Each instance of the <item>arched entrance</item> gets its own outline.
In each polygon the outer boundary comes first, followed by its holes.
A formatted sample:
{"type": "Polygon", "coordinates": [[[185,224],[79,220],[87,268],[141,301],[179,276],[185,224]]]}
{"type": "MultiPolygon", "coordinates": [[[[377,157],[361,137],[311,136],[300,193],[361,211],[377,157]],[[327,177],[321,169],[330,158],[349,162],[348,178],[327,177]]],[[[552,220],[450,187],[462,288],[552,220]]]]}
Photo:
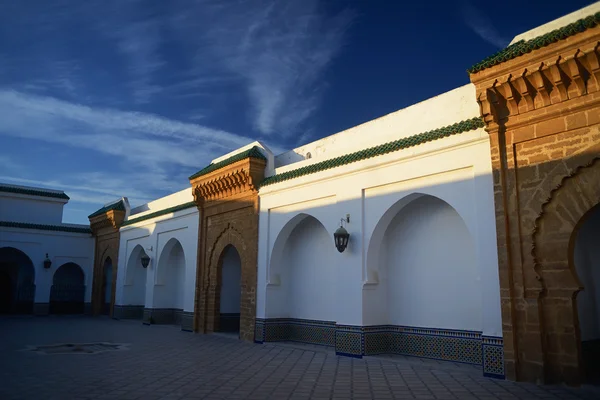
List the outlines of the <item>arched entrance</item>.
{"type": "Polygon", "coordinates": [[[241,261],[240,256],[236,248],[232,245],[228,245],[223,251],[219,261],[220,272],[219,317],[218,331],[223,332],[239,332],[240,328],[240,311],[241,289],[241,261]]]}
{"type": "Polygon", "coordinates": [[[66,263],[59,267],[54,274],[53,279],[53,284],[51,288],[49,310],[50,314],[80,314],[84,312],[85,279],[83,271],[80,266],[74,263],[66,263]]]}
{"type": "Polygon", "coordinates": [[[107,257],[103,265],[103,273],[102,294],[103,298],[102,303],[102,314],[109,315],[112,299],[112,294],[113,284],[112,286],[113,278],[113,272],[112,259],[109,257],[107,257]]]}
{"type": "Polygon", "coordinates": [[[0,296],[0,308],[1,312],[10,313],[32,313],[35,294],[35,270],[32,261],[26,254],[19,250],[11,247],[5,247],[0,249],[0,289],[3,293],[0,296]]]}
{"type": "Polygon", "coordinates": [[[584,216],[575,235],[573,250],[573,259],[577,274],[583,288],[576,297],[581,345],[582,378],[584,382],[600,385],[600,205],[597,205],[584,216]]]}

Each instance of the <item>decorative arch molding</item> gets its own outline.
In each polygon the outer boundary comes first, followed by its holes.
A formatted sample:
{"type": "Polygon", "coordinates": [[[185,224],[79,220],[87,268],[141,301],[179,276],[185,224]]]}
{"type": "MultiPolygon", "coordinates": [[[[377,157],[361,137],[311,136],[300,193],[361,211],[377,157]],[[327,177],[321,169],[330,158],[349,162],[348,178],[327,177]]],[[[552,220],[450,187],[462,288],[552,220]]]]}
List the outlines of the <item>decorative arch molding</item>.
{"type": "Polygon", "coordinates": [[[164,278],[166,273],[164,269],[169,267],[165,264],[165,260],[169,257],[172,251],[177,244],[181,247],[185,260],[185,250],[181,242],[180,238],[173,236],[168,239],[159,251],[157,251],[158,257],[156,263],[154,278],[154,285],[160,285],[164,284],[165,279],[164,278]]]}
{"type": "Polygon", "coordinates": [[[573,289],[573,299],[582,288],[578,278],[572,260],[572,249],[577,228],[584,218],[585,214],[600,202],[600,157],[596,157],[587,164],[577,168],[570,174],[563,177],[561,181],[551,192],[547,200],[542,204],[540,213],[536,219],[532,236],[532,255],[534,259],[534,269],[543,286],[541,294],[559,287],[563,289],[573,289]],[[570,271],[570,275],[566,273],[561,274],[561,282],[556,282],[556,278],[549,279],[549,269],[570,271]]]}
{"type": "Polygon", "coordinates": [[[379,284],[379,265],[378,256],[380,253],[385,234],[390,224],[397,214],[401,212],[404,208],[415,201],[425,197],[432,197],[444,202],[453,209],[462,220],[466,227],[472,240],[474,236],[473,228],[468,224],[466,219],[453,203],[451,200],[442,197],[434,193],[420,192],[413,192],[402,197],[390,206],[380,217],[368,241],[367,252],[365,259],[365,264],[363,267],[363,285],[368,286],[379,284]]]}

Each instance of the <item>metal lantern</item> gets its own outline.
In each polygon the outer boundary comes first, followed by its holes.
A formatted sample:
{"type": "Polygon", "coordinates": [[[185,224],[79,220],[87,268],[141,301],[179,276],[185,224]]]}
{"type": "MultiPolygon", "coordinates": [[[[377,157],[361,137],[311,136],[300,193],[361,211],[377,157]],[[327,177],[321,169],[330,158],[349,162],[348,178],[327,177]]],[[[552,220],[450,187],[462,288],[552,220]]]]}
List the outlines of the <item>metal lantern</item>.
{"type": "Polygon", "coordinates": [[[349,222],[349,215],[347,215],[345,219],[343,217],[341,220],[341,224],[339,228],[334,232],[334,242],[337,249],[340,253],[344,252],[347,246],[349,239],[350,235],[347,230],[343,226],[344,221],[349,222]]]}
{"type": "Polygon", "coordinates": [[[150,257],[145,253],[141,256],[141,263],[144,269],[148,267],[150,261],[150,257]]]}
{"type": "Polygon", "coordinates": [[[43,263],[45,269],[49,269],[51,266],[52,262],[49,258],[48,253],[46,253],[46,257],[43,263]]]}

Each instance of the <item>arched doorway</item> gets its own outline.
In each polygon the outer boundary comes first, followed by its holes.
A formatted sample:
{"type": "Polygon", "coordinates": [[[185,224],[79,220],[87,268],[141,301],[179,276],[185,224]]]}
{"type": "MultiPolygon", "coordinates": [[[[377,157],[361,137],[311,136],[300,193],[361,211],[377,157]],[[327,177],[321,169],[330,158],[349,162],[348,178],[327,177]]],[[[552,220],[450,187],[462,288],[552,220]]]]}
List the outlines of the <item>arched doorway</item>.
{"type": "Polygon", "coordinates": [[[2,293],[0,296],[0,311],[7,313],[32,313],[35,294],[35,270],[32,261],[26,254],[19,250],[11,247],[5,247],[0,249],[0,282],[2,293]]]}
{"type": "Polygon", "coordinates": [[[218,331],[223,332],[239,332],[240,328],[240,311],[241,289],[241,258],[236,248],[232,245],[228,245],[224,249],[219,261],[220,269],[219,321],[218,331]]]}
{"type": "Polygon", "coordinates": [[[597,205],[583,217],[576,232],[573,249],[573,262],[583,290],[579,292],[576,299],[581,345],[582,378],[584,382],[600,385],[600,205],[597,205]]]}
{"type": "Polygon", "coordinates": [[[110,257],[107,257],[104,263],[103,268],[103,276],[102,293],[103,297],[102,306],[102,314],[109,315],[112,299],[112,292],[113,272],[112,261],[110,257]]]}
{"type": "Polygon", "coordinates": [[[53,279],[53,284],[51,288],[49,310],[50,314],[80,314],[84,312],[85,279],[83,271],[80,266],[74,263],[66,263],[59,267],[54,274],[53,279]]]}

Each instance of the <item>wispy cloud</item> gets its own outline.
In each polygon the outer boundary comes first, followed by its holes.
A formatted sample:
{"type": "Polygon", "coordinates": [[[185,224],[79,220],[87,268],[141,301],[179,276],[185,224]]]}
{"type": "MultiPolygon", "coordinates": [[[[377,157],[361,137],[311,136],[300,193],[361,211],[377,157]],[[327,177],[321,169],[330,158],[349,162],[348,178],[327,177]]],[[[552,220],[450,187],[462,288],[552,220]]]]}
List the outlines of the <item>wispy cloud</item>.
{"type": "Polygon", "coordinates": [[[252,118],[255,128],[263,134],[289,136],[297,133],[298,126],[314,113],[319,105],[323,87],[322,78],[327,68],[342,48],[344,35],[353,19],[353,14],[349,10],[333,16],[326,16],[317,0],[289,1],[262,0],[242,2],[224,2],[216,0],[200,0],[191,8],[187,6],[173,18],[173,25],[185,35],[194,39],[197,52],[196,60],[201,69],[208,59],[221,65],[234,74],[242,78],[253,109],[252,118]]]}
{"type": "Polygon", "coordinates": [[[511,41],[499,33],[490,20],[484,13],[479,10],[468,1],[464,1],[461,8],[462,12],[462,17],[468,27],[472,30],[481,38],[485,41],[499,48],[504,48],[511,41]]]}

